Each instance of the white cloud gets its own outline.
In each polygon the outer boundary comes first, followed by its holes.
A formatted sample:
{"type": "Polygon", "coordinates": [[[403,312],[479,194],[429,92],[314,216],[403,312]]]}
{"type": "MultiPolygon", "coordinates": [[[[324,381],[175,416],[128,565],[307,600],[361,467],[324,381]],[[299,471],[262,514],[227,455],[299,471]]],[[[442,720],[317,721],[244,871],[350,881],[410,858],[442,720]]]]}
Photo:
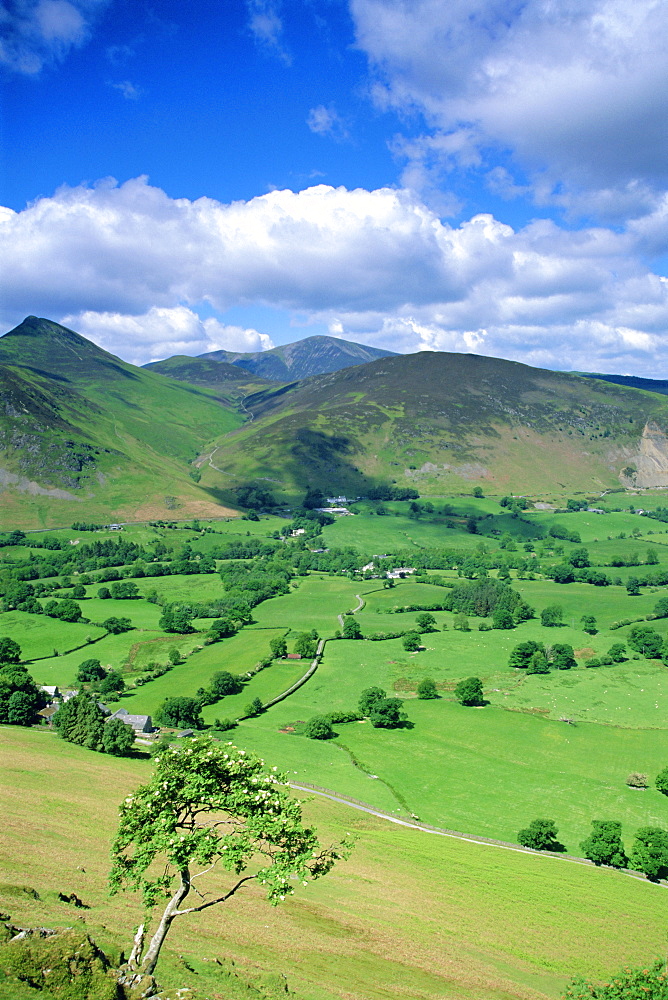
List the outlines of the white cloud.
{"type": "Polygon", "coordinates": [[[111,0],[16,0],[8,6],[0,5],[0,63],[12,71],[28,75],[35,75],[47,64],[63,60],[72,47],[80,47],[86,43],[97,15],[111,0]]]}
{"type": "Polygon", "coordinates": [[[248,26],[251,33],[260,46],[277,57],[286,65],[291,65],[292,58],[283,41],[283,23],[279,13],[280,7],[280,0],[246,0],[249,15],[248,26]]]}
{"type": "Polygon", "coordinates": [[[99,346],[137,365],[179,354],[193,356],[221,349],[233,351],[250,352],[269,349],[274,346],[269,337],[255,330],[226,325],[214,318],[202,319],[190,309],[181,306],[170,308],[152,308],[142,315],[125,315],[120,313],[84,311],[79,314],[64,316],[60,322],[91,340],[99,346]]]}
{"type": "Polygon", "coordinates": [[[142,96],[143,91],[131,82],[127,80],[119,82],[110,82],[110,86],[114,89],[118,90],[126,100],[138,100],[140,96],[142,96]]]}
{"type": "Polygon", "coordinates": [[[319,185],[300,192],[278,191],[227,205],[210,199],[172,199],[141,177],[119,186],[110,179],[94,187],[64,188],[20,212],[0,211],[0,295],[7,329],[30,313],[63,321],[125,357],[144,359],[177,352],[202,353],[220,346],[253,351],[269,344],[257,331],[226,327],[222,321],[227,308],[259,305],[284,310],[301,325],[326,324],[338,335],[401,350],[431,349],[473,351],[553,367],[668,375],[666,356],[668,329],[668,281],[650,272],[640,256],[649,240],[657,245],[668,236],[668,208],[621,233],[600,226],[572,232],[541,219],[517,231],[484,213],[453,227],[446,224],[410,190],[349,190],[319,185]],[[193,310],[203,303],[221,318],[201,321],[193,310]]]}
{"type": "Polygon", "coordinates": [[[346,141],[349,137],[349,131],[344,121],[332,105],[329,106],[319,105],[310,110],[307,119],[307,124],[310,130],[316,134],[332,138],[336,141],[346,141]]]}
{"type": "MultiPolygon", "coordinates": [[[[668,33],[668,6],[660,0],[583,0],[555,3],[551,0],[403,0],[350,0],[359,45],[367,54],[377,80],[372,90],[379,105],[422,114],[434,138],[446,139],[470,158],[472,146],[482,153],[491,148],[514,153],[515,163],[531,173],[542,197],[565,183],[572,194],[601,189],[628,198],[629,185],[641,183],[660,190],[668,180],[668,105],[663,96],[668,88],[668,61],[665,57],[665,40],[668,33]]],[[[608,198],[607,208],[618,211],[614,198],[608,198]]],[[[445,149],[444,160],[454,155],[445,149]]]]}

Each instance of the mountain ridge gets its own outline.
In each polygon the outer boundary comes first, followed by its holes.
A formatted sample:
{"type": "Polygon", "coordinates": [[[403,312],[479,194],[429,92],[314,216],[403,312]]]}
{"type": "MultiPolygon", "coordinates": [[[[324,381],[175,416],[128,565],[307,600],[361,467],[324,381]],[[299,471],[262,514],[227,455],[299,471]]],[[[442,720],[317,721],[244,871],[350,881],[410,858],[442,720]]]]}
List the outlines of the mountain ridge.
{"type": "Polygon", "coordinates": [[[316,375],[340,370],[347,367],[365,364],[380,357],[397,356],[395,352],[363,345],[326,335],[316,335],[285,345],[259,352],[233,352],[220,350],[203,354],[199,358],[226,362],[245,369],[254,374],[273,381],[286,382],[300,380],[316,375]]]}

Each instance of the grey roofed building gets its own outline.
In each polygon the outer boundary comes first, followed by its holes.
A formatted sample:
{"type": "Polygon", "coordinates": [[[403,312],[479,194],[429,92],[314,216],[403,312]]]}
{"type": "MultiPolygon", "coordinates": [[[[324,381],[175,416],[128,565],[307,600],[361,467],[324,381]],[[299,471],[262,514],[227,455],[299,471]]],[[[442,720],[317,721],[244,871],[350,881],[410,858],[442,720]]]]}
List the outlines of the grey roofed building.
{"type": "Polygon", "coordinates": [[[131,726],[135,732],[144,733],[152,733],[154,728],[152,723],[152,719],[150,715],[137,715],[129,714],[126,709],[121,708],[112,714],[106,721],[113,719],[118,719],[126,724],[131,726]]]}

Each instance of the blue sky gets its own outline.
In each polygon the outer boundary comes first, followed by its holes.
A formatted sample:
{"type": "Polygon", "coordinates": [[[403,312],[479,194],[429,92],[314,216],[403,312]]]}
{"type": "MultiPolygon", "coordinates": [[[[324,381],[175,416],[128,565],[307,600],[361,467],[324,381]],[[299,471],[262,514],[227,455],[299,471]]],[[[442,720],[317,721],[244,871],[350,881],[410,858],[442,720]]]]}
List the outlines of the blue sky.
{"type": "Polygon", "coordinates": [[[666,338],[668,327],[668,61],[665,57],[668,8],[656,0],[249,0],[144,3],[140,0],[13,0],[0,4],[2,111],[0,321],[7,330],[29,313],[55,318],[133,363],[217,349],[257,350],[322,332],[398,351],[451,350],[505,357],[544,367],[668,377],[666,338]]]}

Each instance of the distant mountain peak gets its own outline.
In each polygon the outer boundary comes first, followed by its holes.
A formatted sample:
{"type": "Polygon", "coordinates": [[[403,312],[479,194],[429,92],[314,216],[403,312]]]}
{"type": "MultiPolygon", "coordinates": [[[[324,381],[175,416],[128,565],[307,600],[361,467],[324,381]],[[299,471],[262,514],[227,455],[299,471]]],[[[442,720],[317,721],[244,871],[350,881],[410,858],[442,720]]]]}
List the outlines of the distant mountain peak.
{"type": "Polygon", "coordinates": [[[202,354],[199,358],[225,362],[244,368],[255,375],[274,381],[284,382],[301,380],[312,376],[335,372],[345,368],[364,364],[385,357],[394,357],[397,353],[380,348],[370,347],[327,335],[316,335],[291,343],[264,351],[244,353],[221,350],[202,354]]]}

